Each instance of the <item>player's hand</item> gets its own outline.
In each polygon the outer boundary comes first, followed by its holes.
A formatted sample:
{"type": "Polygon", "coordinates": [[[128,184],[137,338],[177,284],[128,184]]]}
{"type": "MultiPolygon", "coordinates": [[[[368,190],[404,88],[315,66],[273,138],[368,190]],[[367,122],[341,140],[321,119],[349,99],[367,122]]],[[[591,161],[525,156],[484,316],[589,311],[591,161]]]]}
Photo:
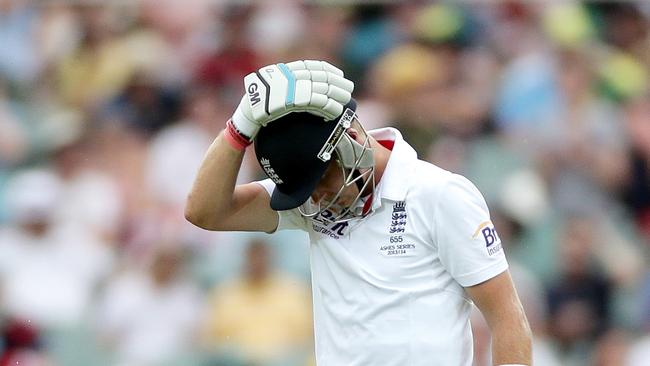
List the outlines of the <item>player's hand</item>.
{"type": "Polygon", "coordinates": [[[261,68],[257,71],[244,77],[245,94],[242,99],[232,118],[232,122],[237,131],[250,141],[254,139],[259,129],[272,121],[292,112],[308,112],[322,117],[326,120],[331,120],[340,116],[343,111],[344,105],[350,101],[354,83],[343,76],[343,71],[324,61],[305,60],[286,63],[273,64],[261,68]]]}

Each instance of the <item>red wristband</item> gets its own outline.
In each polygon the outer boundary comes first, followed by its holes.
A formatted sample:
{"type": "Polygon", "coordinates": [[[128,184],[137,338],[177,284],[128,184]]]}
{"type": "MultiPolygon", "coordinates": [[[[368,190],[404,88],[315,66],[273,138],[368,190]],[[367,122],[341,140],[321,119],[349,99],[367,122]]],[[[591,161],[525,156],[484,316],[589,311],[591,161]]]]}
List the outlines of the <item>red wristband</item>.
{"type": "Polygon", "coordinates": [[[226,128],[224,131],[224,137],[229,144],[234,148],[239,151],[243,151],[250,145],[252,141],[250,141],[239,132],[233,124],[231,119],[227,121],[226,128]]]}

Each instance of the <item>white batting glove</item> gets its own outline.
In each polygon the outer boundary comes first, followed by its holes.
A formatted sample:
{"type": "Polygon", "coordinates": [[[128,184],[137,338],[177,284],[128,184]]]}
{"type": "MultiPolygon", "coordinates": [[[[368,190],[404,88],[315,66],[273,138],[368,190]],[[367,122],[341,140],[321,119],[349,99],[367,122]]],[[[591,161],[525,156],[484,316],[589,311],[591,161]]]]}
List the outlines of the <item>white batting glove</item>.
{"type": "Polygon", "coordinates": [[[291,62],[286,64],[280,63],[266,66],[253,73],[249,74],[244,78],[245,94],[242,99],[232,118],[232,122],[236,130],[250,141],[254,139],[259,129],[272,121],[292,112],[308,112],[322,117],[326,120],[331,120],[340,116],[346,104],[350,101],[354,83],[343,76],[343,71],[324,61],[305,60],[291,62]]]}

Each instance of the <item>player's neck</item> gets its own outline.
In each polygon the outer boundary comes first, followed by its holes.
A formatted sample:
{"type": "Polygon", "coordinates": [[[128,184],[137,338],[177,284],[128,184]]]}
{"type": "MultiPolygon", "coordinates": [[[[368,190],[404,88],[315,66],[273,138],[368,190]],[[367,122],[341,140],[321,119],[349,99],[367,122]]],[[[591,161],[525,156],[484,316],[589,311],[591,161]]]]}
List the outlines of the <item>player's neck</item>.
{"type": "Polygon", "coordinates": [[[373,150],[375,166],[374,172],[375,184],[379,184],[389,160],[392,151],[380,144],[375,139],[371,139],[370,143],[373,150]]]}

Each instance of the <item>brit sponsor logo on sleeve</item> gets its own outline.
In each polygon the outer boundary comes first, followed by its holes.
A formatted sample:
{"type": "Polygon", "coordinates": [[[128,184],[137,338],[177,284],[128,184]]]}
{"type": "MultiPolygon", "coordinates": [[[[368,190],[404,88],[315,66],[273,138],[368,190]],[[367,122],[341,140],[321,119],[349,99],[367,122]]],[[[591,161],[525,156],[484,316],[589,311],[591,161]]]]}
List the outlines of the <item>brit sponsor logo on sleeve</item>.
{"type": "Polygon", "coordinates": [[[491,221],[485,221],[478,226],[472,237],[474,239],[478,238],[480,234],[484,240],[488,254],[491,256],[501,251],[502,247],[501,241],[491,221]]]}

